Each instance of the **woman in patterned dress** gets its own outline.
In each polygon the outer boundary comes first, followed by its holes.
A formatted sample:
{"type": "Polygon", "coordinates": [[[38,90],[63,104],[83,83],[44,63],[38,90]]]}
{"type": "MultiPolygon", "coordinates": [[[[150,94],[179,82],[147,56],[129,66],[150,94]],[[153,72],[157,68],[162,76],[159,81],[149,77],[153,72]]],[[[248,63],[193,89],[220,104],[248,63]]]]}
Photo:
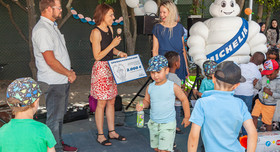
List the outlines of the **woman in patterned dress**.
{"type": "Polygon", "coordinates": [[[275,47],[279,48],[280,47],[279,34],[280,30],[279,32],[278,24],[276,19],[274,19],[271,21],[271,25],[270,27],[267,31],[267,39],[268,43],[271,47],[275,47]]]}
{"type": "Polygon", "coordinates": [[[106,106],[106,115],[108,127],[108,139],[115,139],[123,141],[127,139],[115,132],[114,123],[115,110],[114,107],[115,102],[115,98],[117,94],[117,86],[113,78],[113,76],[108,64],[108,60],[113,59],[113,55],[116,55],[120,57],[127,57],[127,54],[116,49],[115,47],[119,45],[121,38],[120,36],[113,38],[113,30],[111,26],[115,18],[114,15],[114,9],[110,6],[106,4],[101,4],[96,7],[94,18],[97,26],[93,29],[90,36],[90,40],[92,44],[92,49],[95,62],[92,69],[91,82],[91,94],[94,98],[98,100],[97,107],[95,113],[95,119],[98,132],[97,137],[97,142],[105,146],[109,146],[113,144],[104,136],[103,128],[104,116],[104,110],[106,106]]]}

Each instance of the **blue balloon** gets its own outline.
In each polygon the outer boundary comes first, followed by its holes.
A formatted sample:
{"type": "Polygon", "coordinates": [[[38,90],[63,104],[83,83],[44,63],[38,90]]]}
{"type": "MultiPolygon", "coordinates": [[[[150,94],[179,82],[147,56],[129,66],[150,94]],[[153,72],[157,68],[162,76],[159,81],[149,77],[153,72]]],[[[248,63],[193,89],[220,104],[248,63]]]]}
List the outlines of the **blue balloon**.
{"type": "Polygon", "coordinates": [[[113,22],[112,26],[113,25],[118,25],[118,23],[117,22],[113,22]]]}
{"type": "Polygon", "coordinates": [[[80,22],[86,23],[88,21],[84,18],[79,19],[82,21],[80,22]]]}
{"type": "Polygon", "coordinates": [[[73,14],[73,16],[75,19],[79,19],[79,16],[77,14],[73,14]]]}
{"type": "Polygon", "coordinates": [[[87,22],[91,25],[95,25],[95,22],[91,21],[87,22]]]}

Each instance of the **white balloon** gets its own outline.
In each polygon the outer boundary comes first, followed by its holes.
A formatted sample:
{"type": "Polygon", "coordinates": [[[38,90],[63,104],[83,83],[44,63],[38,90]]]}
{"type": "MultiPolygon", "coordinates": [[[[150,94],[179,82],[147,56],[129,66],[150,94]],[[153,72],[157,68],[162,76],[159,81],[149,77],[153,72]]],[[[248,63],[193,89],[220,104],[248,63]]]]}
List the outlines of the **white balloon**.
{"type": "Polygon", "coordinates": [[[156,2],[152,1],[147,1],[144,5],[144,9],[147,15],[156,14],[158,10],[158,6],[157,6],[156,2]]]}
{"type": "Polygon", "coordinates": [[[130,7],[132,8],[136,8],[138,6],[139,2],[139,0],[125,0],[126,4],[130,7]]]}
{"type": "Polygon", "coordinates": [[[144,6],[143,4],[140,4],[139,7],[134,8],[135,17],[136,16],[144,16],[145,15],[145,11],[144,6]]]}

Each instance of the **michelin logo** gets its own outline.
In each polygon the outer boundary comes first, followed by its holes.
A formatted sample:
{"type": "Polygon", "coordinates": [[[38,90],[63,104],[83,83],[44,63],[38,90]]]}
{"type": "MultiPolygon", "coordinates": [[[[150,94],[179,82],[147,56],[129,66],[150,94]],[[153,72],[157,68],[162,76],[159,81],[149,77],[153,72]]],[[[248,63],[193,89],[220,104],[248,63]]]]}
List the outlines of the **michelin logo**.
{"type": "Polygon", "coordinates": [[[222,62],[223,61],[232,55],[239,50],[239,49],[246,41],[248,37],[248,22],[244,19],[242,17],[243,23],[236,35],[230,40],[222,46],[216,50],[211,53],[207,55],[207,59],[209,59],[217,62],[218,63],[222,62]]]}

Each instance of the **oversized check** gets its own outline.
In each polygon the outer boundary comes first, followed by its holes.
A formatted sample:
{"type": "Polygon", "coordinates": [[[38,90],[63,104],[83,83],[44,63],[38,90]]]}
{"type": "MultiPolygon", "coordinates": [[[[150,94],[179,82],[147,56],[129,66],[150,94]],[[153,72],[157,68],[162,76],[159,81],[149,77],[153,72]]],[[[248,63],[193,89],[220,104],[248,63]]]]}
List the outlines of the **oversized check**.
{"type": "Polygon", "coordinates": [[[108,61],[109,65],[114,77],[116,84],[119,84],[130,81],[145,77],[147,76],[141,61],[138,54],[134,55],[133,55],[126,57],[128,58],[121,58],[110,60],[108,61]]]}

